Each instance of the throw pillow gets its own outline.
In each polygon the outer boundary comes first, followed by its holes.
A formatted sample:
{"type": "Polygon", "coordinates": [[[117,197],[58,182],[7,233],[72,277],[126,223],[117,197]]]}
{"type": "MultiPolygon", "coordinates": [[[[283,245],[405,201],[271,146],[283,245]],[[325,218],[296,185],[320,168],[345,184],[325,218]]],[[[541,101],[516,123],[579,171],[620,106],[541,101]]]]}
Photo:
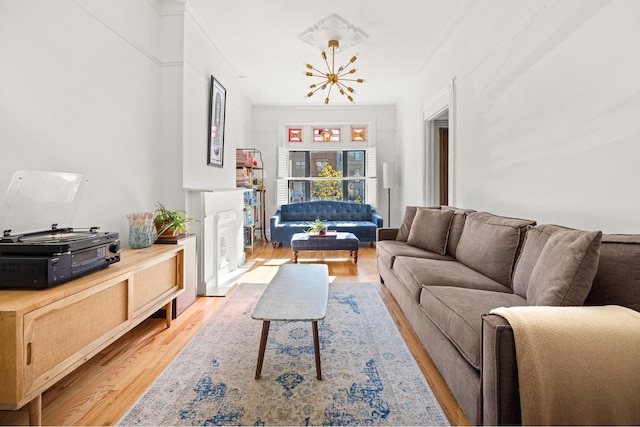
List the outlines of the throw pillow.
{"type": "Polygon", "coordinates": [[[446,253],[456,258],[457,248],[465,223],[466,215],[475,212],[473,209],[460,209],[448,206],[441,206],[441,209],[446,210],[454,210],[454,216],[451,223],[447,240],[447,244],[446,253]]]}
{"type": "MultiPolygon", "coordinates": [[[[403,221],[397,233],[396,240],[406,242],[408,238],[412,224],[414,220],[418,207],[416,206],[406,206],[403,221]]],[[[420,207],[426,209],[432,209],[439,210],[441,207],[420,207]]]]}
{"type": "Polygon", "coordinates": [[[531,274],[526,295],[527,302],[531,305],[560,306],[583,305],[592,285],[598,266],[602,233],[598,231],[564,230],[552,234],[547,241],[531,274]]]}
{"type": "Polygon", "coordinates": [[[465,265],[506,286],[511,287],[511,280],[513,269],[527,226],[536,224],[533,220],[505,217],[483,212],[475,212],[467,215],[464,226],[456,252],[456,259],[465,265]]]}
{"type": "Polygon", "coordinates": [[[453,211],[426,208],[418,208],[406,243],[410,245],[443,255],[446,253],[446,246],[447,238],[451,221],[454,215],[453,211]]]}
{"type": "Polygon", "coordinates": [[[407,241],[411,227],[415,217],[417,210],[417,206],[406,206],[403,221],[397,233],[396,240],[401,241],[407,241]]]}
{"type": "Polygon", "coordinates": [[[569,230],[565,227],[547,224],[532,226],[528,226],[522,248],[515,265],[512,281],[513,283],[513,292],[521,297],[526,298],[528,286],[531,274],[549,237],[554,233],[561,230],[569,230]]]}

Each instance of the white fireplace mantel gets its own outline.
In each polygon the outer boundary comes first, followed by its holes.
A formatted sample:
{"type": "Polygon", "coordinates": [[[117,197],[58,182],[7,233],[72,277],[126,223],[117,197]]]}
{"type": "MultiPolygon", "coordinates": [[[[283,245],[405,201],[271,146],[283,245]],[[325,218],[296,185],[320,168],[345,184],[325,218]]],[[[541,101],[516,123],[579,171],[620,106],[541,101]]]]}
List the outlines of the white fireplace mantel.
{"type": "Polygon", "coordinates": [[[187,210],[191,216],[197,220],[191,227],[192,234],[198,234],[198,294],[208,296],[224,296],[235,283],[235,279],[244,272],[245,256],[243,244],[243,190],[234,188],[221,190],[197,190],[187,189],[187,210]]]}

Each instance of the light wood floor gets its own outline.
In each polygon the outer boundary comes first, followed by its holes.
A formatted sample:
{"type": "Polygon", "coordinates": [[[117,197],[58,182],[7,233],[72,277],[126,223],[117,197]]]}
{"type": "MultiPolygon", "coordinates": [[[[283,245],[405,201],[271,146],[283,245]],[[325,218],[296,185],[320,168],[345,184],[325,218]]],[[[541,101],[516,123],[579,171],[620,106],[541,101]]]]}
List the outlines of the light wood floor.
{"type": "MultiPolygon", "coordinates": [[[[146,389],[211,316],[215,314],[226,298],[217,297],[199,297],[196,303],[174,321],[170,329],[166,329],[163,318],[150,318],[81,366],[43,394],[42,420],[44,425],[113,425],[146,389]]],[[[370,282],[378,283],[378,290],[450,421],[454,425],[470,425],[468,421],[426,352],[419,342],[397,304],[384,285],[380,285],[376,265],[375,248],[364,245],[360,250],[357,265],[350,262],[347,251],[300,252],[299,263],[318,262],[327,264],[332,281],[341,283],[370,282]]],[[[278,266],[292,261],[289,248],[272,248],[271,243],[261,245],[247,256],[256,263],[239,281],[250,283],[267,283],[277,270],[278,266]]],[[[0,425],[28,425],[28,417],[26,412],[0,411],[0,425]]]]}

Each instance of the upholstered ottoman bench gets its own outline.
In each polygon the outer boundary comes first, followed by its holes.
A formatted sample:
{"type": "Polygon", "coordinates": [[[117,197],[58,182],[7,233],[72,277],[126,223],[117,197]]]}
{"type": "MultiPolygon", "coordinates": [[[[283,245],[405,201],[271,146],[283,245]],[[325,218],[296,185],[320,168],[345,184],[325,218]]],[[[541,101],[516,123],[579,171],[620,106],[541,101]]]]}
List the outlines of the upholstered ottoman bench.
{"type": "Polygon", "coordinates": [[[295,233],[291,239],[291,246],[293,254],[293,259],[294,263],[298,263],[298,251],[304,251],[340,250],[349,250],[354,263],[357,263],[358,252],[359,248],[359,239],[353,233],[341,232],[324,236],[312,236],[307,233],[295,233]]]}

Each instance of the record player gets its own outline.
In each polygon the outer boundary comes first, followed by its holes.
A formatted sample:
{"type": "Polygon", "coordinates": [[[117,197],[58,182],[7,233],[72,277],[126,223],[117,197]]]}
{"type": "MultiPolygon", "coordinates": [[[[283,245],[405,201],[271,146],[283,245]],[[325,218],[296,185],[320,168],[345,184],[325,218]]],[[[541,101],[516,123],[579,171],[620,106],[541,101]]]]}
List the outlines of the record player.
{"type": "Polygon", "coordinates": [[[118,233],[99,231],[99,227],[75,228],[57,226],[61,224],[70,224],[79,202],[79,194],[89,181],[83,176],[78,174],[36,171],[19,171],[14,174],[0,211],[3,234],[0,240],[0,288],[25,289],[44,289],[63,283],[80,276],[108,266],[120,260],[120,243],[118,233]]]}

